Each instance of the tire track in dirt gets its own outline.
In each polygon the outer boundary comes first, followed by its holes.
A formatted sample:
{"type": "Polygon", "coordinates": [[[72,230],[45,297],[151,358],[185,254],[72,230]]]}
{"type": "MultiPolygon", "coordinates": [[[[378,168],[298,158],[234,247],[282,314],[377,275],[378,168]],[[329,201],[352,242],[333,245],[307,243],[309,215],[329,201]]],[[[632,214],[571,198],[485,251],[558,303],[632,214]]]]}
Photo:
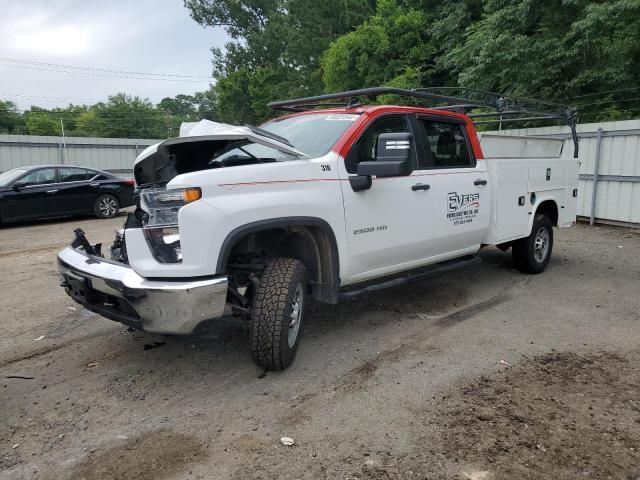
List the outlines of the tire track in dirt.
{"type": "Polygon", "coordinates": [[[92,339],[112,333],[112,329],[92,333],[71,339],[67,341],[55,344],[33,351],[14,357],[9,358],[5,360],[0,361],[0,368],[13,364],[39,357],[64,348],[70,345],[92,339]]]}
{"type": "Polygon", "coordinates": [[[33,254],[46,252],[55,251],[59,250],[65,247],[69,243],[60,243],[60,244],[45,246],[22,250],[16,250],[0,253],[0,259],[11,258],[30,255],[33,254]]]}
{"type": "Polygon", "coordinates": [[[125,437],[124,441],[104,451],[98,450],[97,454],[90,454],[81,462],[63,471],[59,471],[46,478],[59,479],[71,479],[82,478],[98,480],[133,478],[140,480],[152,480],[169,477],[178,474],[180,478],[185,478],[184,469],[191,468],[194,463],[199,463],[207,457],[206,447],[197,437],[167,430],[158,430],[144,433],[132,438],[125,437]]]}
{"type": "MultiPolygon", "coordinates": [[[[394,363],[411,351],[425,351],[424,342],[461,323],[508,301],[511,297],[512,290],[523,286],[530,281],[530,276],[523,280],[504,289],[497,294],[491,297],[450,313],[435,317],[433,323],[404,337],[400,343],[381,352],[374,357],[352,369],[343,376],[329,389],[337,394],[349,394],[365,388],[365,384],[371,379],[384,364],[394,363]]],[[[294,426],[304,422],[311,417],[307,416],[308,404],[314,402],[318,394],[306,395],[303,400],[298,402],[295,409],[285,416],[282,420],[285,425],[294,426]]],[[[423,315],[413,313],[423,319],[423,315]]]]}

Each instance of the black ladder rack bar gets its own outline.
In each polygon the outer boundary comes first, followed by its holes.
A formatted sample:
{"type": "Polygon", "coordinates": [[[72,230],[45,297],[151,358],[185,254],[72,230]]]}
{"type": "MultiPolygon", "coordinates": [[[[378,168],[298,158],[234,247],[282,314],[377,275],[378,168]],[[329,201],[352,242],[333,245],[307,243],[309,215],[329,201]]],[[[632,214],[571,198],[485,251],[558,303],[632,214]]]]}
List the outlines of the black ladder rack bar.
{"type": "Polygon", "coordinates": [[[449,96],[414,90],[409,90],[391,87],[374,87],[368,88],[301,98],[297,99],[272,102],[267,105],[274,110],[287,110],[290,108],[297,108],[304,107],[310,104],[318,104],[328,100],[349,99],[359,97],[376,97],[382,95],[396,95],[406,97],[439,101],[453,103],[452,108],[457,104],[466,103],[476,107],[484,106],[485,107],[496,108],[496,105],[489,102],[475,101],[449,96]]]}
{"type": "Polygon", "coordinates": [[[487,124],[506,123],[510,123],[527,121],[548,120],[558,120],[558,117],[550,116],[538,116],[534,117],[510,118],[496,119],[490,120],[474,121],[474,124],[487,124]]]}

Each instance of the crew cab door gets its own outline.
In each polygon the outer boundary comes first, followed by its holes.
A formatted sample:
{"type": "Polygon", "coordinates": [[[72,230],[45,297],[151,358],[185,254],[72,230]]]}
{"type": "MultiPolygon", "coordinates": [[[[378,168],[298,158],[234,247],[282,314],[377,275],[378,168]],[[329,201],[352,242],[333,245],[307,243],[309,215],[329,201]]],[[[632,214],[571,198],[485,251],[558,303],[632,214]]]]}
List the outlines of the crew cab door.
{"type": "Polygon", "coordinates": [[[432,218],[432,233],[430,237],[430,251],[440,260],[466,254],[478,249],[490,225],[491,191],[489,184],[490,178],[484,161],[475,159],[469,140],[465,122],[457,117],[419,114],[411,118],[420,134],[416,137],[421,143],[418,149],[418,171],[413,171],[413,176],[423,175],[424,181],[431,186],[422,207],[430,210],[432,218]]]}
{"type": "MultiPolygon", "coordinates": [[[[416,260],[430,256],[431,215],[428,203],[423,200],[429,191],[413,188],[422,181],[412,176],[400,176],[381,178],[373,177],[371,188],[355,192],[348,181],[341,181],[342,186],[349,253],[349,272],[340,271],[343,283],[351,283],[411,268],[416,260]]],[[[374,160],[379,136],[384,133],[413,133],[413,127],[406,114],[381,116],[371,123],[351,148],[344,162],[339,162],[340,178],[345,180],[357,172],[357,163],[374,160]]],[[[412,149],[415,154],[416,147],[414,134],[412,149]]]]}

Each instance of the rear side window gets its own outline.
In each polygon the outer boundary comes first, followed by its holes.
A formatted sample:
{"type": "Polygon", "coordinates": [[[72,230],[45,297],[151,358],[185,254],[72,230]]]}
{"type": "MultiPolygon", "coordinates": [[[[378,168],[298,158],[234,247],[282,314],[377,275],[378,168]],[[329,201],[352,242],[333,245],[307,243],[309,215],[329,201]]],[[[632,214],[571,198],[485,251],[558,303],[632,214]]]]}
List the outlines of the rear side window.
{"type": "Polygon", "coordinates": [[[96,172],[84,169],[78,168],[65,167],[59,169],[60,177],[60,182],[69,182],[90,180],[92,178],[96,175],[96,172]]]}
{"type": "Polygon", "coordinates": [[[454,168],[475,167],[475,161],[470,152],[469,147],[464,130],[464,125],[457,123],[441,122],[419,118],[418,122],[423,132],[426,152],[420,156],[419,163],[419,168],[423,169],[432,168],[454,168]]]}

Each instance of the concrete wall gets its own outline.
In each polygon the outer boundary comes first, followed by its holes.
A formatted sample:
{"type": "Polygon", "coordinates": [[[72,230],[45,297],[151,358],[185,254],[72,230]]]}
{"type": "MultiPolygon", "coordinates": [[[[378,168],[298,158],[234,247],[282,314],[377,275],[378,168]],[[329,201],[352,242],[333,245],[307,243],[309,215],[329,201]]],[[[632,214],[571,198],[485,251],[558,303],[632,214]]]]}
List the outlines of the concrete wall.
{"type": "Polygon", "coordinates": [[[131,176],[135,157],[148,146],[161,141],[153,139],[123,139],[101,138],[67,137],[64,146],[62,137],[48,136],[6,135],[0,135],[0,173],[15,167],[48,164],[64,164],[85,166],[111,172],[125,176],[131,176]]]}
{"type": "MultiPolygon", "coordinates": [[[[640,120],[595,123],[578,125],[577,129],[580,140],[580,175],[578,205],[578,215],[605,223],[624,224],[640,228],[640,120]],[[594,173],[597,173],[597,181],[594,183],[594,173]]],[[[494,133],[510,135],[548,136],[570,138],[569,127],[542,127],[544,128],[509,129],[494,133]]],[[[563,154],[569,156],[573,154],[573,142],[567,142],[563,154]]]]}

